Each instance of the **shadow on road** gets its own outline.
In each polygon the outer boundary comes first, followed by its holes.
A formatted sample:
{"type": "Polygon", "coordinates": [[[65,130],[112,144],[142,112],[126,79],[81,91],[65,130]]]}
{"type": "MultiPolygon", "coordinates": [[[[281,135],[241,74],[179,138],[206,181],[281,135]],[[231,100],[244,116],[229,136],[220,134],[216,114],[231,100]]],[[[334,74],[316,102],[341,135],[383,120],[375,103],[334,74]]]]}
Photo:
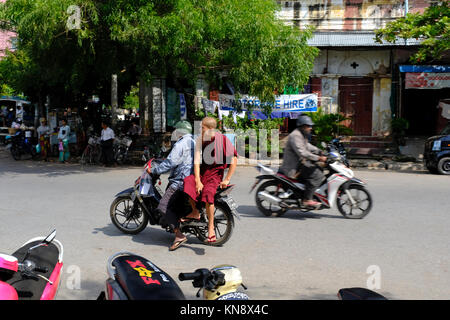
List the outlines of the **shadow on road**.
{"type": "MultiPolygon", "coordinates": [[[[321,214],[313,212],[302,212],[299,210],[288,210],[284,215],[277,218],[287,218],[296,220],[315,219],[327,218],[336,219],[346,219],[342,216],[337,215],[321,214]]],[[[270,219],[271,217],[264,216],[258,209],[256,206],[252,206],[240,205],[237,210],[241,217],[261,218],[270,219]]]]}
{"type": "MultiPolygon", "coordinates": [[[[100,228],[94,228],[93,234],[101,232],[107,236],[116,237],[126,237],[131,238],[133,242],[140,243],[145,245],[160,246],[164,247],[168,249],[172,243],[174,239],[174,234],[166,231],[159,227],[149,227],[144,230],[138,234],[134,235],[128,235],[123,233],[116,228],[113,224],[108,224],[110,225],[100,228]]],[[[183,248],[192,250],[196,255],[205,255],[205,249],[196,247],[191,245],[204,245],[195,237],[189,237],[188,235],[188,241],[181,246],[175,251],[182,251],[183,248]]],[[[116,251],[125,250],[124,248],[118,248],[119,249],[116,251]]]]}
{"type": "Polygon", "coordinates": [[[51,177],[66,176],[75,174],[98,173],[107,172],[113,170],[113,171],[140,168],[136,166],[128,166],[109,168],[101,166],[92,165],[86,166],[88,165],[83,166],[78,163],[61,163],[57,161],[57,159],[52,162],[38,161],[34,161],[30,159],[18,160],[18,162],[0,150],[0,176],[7,174],[34,174],[46,177],[51,177]]]}

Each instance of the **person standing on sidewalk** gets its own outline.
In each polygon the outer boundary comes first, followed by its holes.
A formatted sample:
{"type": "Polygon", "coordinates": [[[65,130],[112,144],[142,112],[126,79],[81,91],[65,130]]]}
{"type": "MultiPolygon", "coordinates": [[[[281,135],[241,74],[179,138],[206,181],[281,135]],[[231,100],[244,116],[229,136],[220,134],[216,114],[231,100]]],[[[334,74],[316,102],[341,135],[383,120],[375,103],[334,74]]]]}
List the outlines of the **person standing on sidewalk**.
{"type": "Polygon", "coordinates": [[[101,142],[102,152],[102,156],[104,160],[104,165],[108,167],[114,165],[115,165],[114,158],[113,145],[115,137],[114,131],[109,127],[109,123],[105,120],[103,121],[102,121],[101,142]]]}
{"type": "Polygon", "coordinates": [[[41,125],[37,128],[38,138],[41,149],[41,154],[42,158],[46,161],[48,161],[48,154],[50,147],[50,140],[51,128],[47,125],[47,121],[44,117],[41,120],[41,125]]]}
{"type": "Polygon", "coordinates": [[[58,136],[59,146],[59,161],[63,163],[64,163],[68,160],[70,156],[69,147],[69,142],[70,126],[67,125],[67,119],[63,119],[61,120],[62,124],[59,130],[58,136]]]}

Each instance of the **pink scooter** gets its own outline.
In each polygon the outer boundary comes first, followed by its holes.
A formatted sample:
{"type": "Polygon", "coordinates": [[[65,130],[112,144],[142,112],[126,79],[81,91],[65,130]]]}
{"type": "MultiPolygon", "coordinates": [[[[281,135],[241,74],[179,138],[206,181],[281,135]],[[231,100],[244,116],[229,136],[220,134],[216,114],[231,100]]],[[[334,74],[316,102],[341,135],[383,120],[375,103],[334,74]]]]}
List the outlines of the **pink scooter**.
{"type": "Polygon", "coordinates": [[[63,246],[57,239],[55,241],[56,231],[54,231],[46,237],[39,237],[31,239],[27,242],[12,255],[0,254],[0,300],[53,300],[56,294],[59,285],[62,272],[63,262],[63,246]]]}

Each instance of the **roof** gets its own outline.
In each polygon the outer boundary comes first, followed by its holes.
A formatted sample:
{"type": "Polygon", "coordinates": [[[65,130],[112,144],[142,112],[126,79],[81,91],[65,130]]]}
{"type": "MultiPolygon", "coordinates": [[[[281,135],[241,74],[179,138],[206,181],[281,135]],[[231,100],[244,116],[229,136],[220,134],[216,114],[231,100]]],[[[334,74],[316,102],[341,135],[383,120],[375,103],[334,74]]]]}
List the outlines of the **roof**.
{"type": "Polygon", "coordinates": [[[389,43],[387,42],[379,43],[375,41],[375,33],[370,31],[329,31],[325,32],[315,32],[312,38],[308,40],[308,44],[312,46],[321,47],[376,47],[399,46],[416,46],[420,44],[420,40],[410,39],[406,40],[399,38],[396,43],[389,43]]]}

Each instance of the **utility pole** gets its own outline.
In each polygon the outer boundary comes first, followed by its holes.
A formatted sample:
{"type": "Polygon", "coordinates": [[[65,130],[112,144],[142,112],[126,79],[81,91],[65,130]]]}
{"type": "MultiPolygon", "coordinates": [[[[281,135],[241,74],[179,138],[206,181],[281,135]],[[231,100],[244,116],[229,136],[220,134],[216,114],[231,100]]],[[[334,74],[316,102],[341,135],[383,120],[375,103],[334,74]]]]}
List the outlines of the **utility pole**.
{"type": "Polygon", "coordinates": [[[112,118],[112,125],[115,126],[116,124],[117,115],[118,101],[118,91],[117,74],[113,74],[112,76],[111,87],[111,104],[112,110],[111,108],[112,118]]]}

